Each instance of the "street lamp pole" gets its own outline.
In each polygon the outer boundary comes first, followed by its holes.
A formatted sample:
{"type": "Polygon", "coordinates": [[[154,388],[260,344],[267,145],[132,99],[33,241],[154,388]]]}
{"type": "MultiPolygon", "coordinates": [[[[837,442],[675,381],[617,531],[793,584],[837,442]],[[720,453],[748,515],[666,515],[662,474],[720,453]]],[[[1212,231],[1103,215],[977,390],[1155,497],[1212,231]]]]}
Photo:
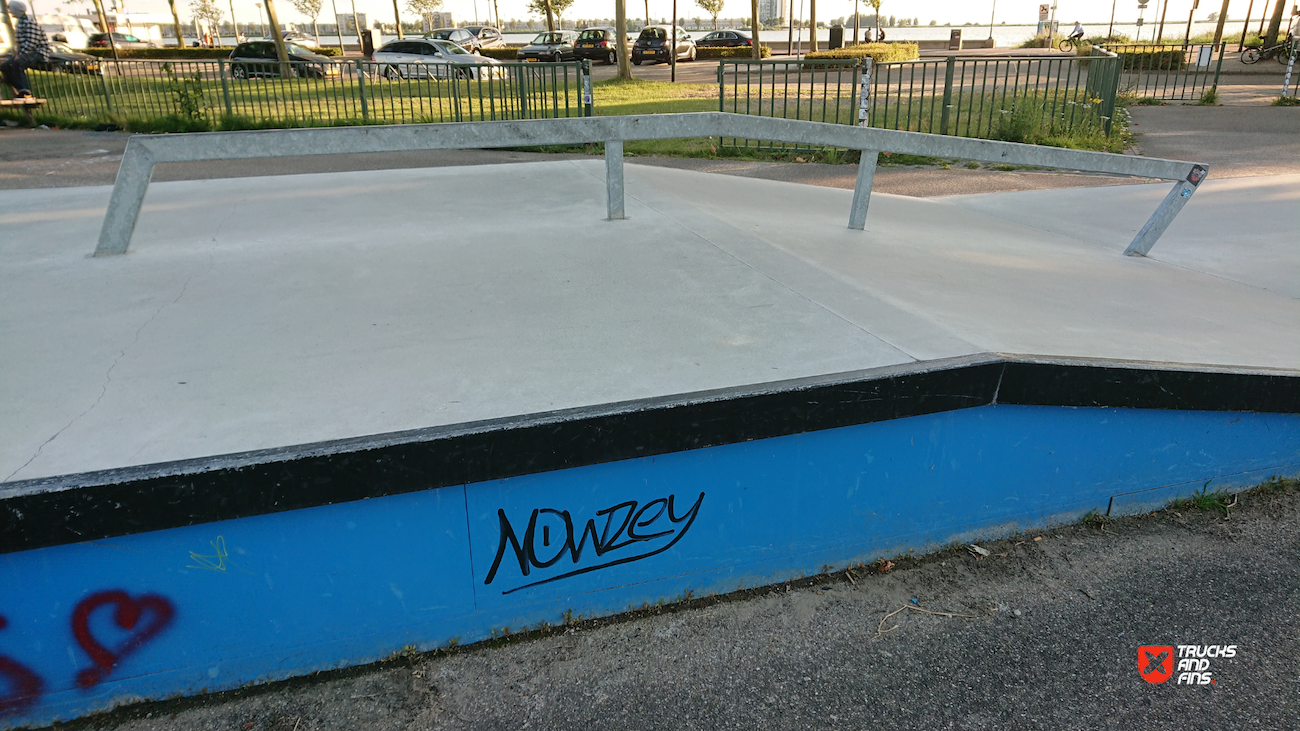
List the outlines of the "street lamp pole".
{"type": "Polygon", "coordinates": [[[990,18],[989,35],[989,39],[993,39],[993,29],[995,17],[996,9],[996,0],[993,0],[993,4],[990,18]]]}

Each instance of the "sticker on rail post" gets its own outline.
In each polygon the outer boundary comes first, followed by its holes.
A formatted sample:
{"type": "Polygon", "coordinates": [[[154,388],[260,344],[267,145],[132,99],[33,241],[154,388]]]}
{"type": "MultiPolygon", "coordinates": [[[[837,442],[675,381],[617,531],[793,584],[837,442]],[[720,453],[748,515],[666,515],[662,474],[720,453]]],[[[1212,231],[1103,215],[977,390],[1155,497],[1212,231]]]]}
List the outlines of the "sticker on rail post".
{"type": "Polygon", "coordinates": [[[1194,186],[1199,186],[1199,183],[1203,181],[1208,171],[1206,167],[1198,164],[1197,165],[1193,165],[1186,179],[1190,183],[1194,186]]]}
{"type": "Polygon", "coordinates": [[[860,100],[858,113],[859,121],[859,126],[869,126],[871,67],[872,59],[869,57],[862,59],[862,70],[860,80],[860,100]]]}

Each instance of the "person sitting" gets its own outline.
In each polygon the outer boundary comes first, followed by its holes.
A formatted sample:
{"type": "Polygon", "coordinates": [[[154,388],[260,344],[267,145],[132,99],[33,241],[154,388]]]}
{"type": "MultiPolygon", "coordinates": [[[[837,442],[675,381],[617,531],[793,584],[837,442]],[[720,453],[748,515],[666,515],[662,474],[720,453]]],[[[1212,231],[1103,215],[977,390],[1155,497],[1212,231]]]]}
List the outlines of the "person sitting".
{"type": "Polygon", "coordinates": [[[1084,35],[1084,30],[1080,23],[1077,20],[1074,25],[1074,28],[1068,38],[1074,40],[1081,39],[1084,35]]]}
{"type": "Polygon", "coordinates": [[[13,89],[14,98],[33,98],[25,69],[35,66],[42,66],[49,61],[50,53],[49,41],[40,25],[28,15],[26,5],[18,0],[9,3],[9,12],[17,21],[15,32],[17,37],[16,52],[13,56],[0,64],[0,78],[13,89]]]}

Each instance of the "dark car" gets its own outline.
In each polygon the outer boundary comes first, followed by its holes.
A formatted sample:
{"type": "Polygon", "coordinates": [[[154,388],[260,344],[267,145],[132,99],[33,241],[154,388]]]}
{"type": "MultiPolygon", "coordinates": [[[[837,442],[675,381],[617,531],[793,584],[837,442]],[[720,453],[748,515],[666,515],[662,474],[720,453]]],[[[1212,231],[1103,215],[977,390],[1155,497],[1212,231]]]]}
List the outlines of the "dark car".
{"type": "Polygon", "coordinates": [[[113,44],[119,49],[137,49],[158,48],[157,44],[140,39],[133,35],[113,32],[111,45],[108,34],[104,33],[97,33],[89,36],[87,42],[87,48],[110,48],[113,44]]]}
{"type": "Polygon", "coordinates": [[[482,45],[477,35],[464,28],[441,28],[422,34],[424,39],[447,41],[460,46],[471,53],[478,53],[482,45]]]}
{"type": "Polygon", "coordinates": [[[516,58],[520,60],[532,62],[541,61],[551,61],[558,62],[576,59],[574,44],[577,38],[577,33],[570,31],[556,31],[554,32],[543,32],[539,34],[527,45],[517,51],[516,58]]]}
{"type": "Polygon", "coordinates": [[[709,33],[696,42],[697,47],[703,48],[708,47],[752,47],[753,41],[751,34],[747,31],[737,30],[718,30],[709,33]]]}
{"type": "Polygon", "coordinates": [[[633,47],[631,58],[633,64],[640,65],[643,61],[653,63],[670,61],[671,48],[675,48],[677,60],[693,61],[696,57],[696,47],[690,36],[681,29],[677,28],[676,44],[672,43],[668,40],[672,32],[672,27],[667,25],[656,25],[643,28],[633,47]]]}
{"type": "MultiPolygon", "coordinates": [[[[231,65],[231,74],[236,78],[245,79],[255,77],[277,77],[281,75],[275,44],[269,41],[252,41],[239,44],[230,55],[231,65]]],[[[286,43],[285,47],[290,63],[291,75],[299,77],[324,78],[327,74],[338,74],[338,67],[327,57],[315,53],[295,44],[286,43]]]]}
{"type": "Polygon", "coordinates": [[[609,64],[617,64],[617,32],[614,28],[594,29],[589,28],[580,32],[574,45],[575,57],[603,61],[609,64]]]}
{"type": "Polygon", "coordinates": [[[480,48],[490,48],[505,46],[505,39],[498,28],[490,26],[465,26],[461,28],[477,37],[480,48]]]}
{"type": "MultiPolygon", "coordinates": [[[[84,74],[101,74],[100,59],[92,55],[76,51],[64,43],[56,42],[50,42],[50,57],[48,62],[35,65],[32,68],[59,73],[84,74]]],[[[0,56],[1,59],[8,56],[0,56]]]]}

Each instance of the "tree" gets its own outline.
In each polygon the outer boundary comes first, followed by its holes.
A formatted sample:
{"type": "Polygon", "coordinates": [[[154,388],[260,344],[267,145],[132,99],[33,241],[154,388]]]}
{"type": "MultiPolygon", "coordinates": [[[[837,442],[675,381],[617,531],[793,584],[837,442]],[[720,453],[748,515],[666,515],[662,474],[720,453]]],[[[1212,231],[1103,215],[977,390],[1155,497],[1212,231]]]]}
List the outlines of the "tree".
{"type": "Polygon", "coordinates": [[[190,7],[193,17],[215,30],[217,45],[221,47],[220,26],[223,15],[217,4],[216,0],[191,0],[190,7]]]}
{"type": "Polygon", "coordinates": [[[876,37],[879,38],[880,20],[880,10],[883,0],[866,0],[867,5],[874,9],[876,16],[875,20],[876,30],[876,37]]]}
{"type": "MultiPolygon", "coordinates": [[[[291,0],[296,10],[311,19],[313,26],[313,33],[319,44],[319,32],[317,22],[318,16],[322,8],[322,0],[291,0]]],[[[207,0],[195,0],[195,2],[203,2],[207,0]]]]}
{"type": "Polygon", "coordinates": [[[569,9],[575,0],[539,0],[530,0],[527,6],[528,10],[537,15],[541,15],[547,18],[549,31],[555,31],[555,23],[552,18],[552,14],[558,18],[562,17],[563,13],[569,9]]]}
{"type": "Polygon", "coordinates": [[[441,8],[443,4],[443,0],[407,0],[406,5],[407,9],[412,13],[417,15],[422,19],[441,8]]]}
{"type": "Polygon", "coordinates": [[[185,45],[182,26],[180,22],[179,17],[174,0],[167,0],[174,20],[174,31],[176,35],[178,47],[183,48],[185,45]]]}
{"type": "Polygon", "coordinates": [[[718,24],[717,19],[724,6],[725,0],[695,0],[696,5],[711,15],[713,23],[714,30],[718,30],[718,24]]]}

